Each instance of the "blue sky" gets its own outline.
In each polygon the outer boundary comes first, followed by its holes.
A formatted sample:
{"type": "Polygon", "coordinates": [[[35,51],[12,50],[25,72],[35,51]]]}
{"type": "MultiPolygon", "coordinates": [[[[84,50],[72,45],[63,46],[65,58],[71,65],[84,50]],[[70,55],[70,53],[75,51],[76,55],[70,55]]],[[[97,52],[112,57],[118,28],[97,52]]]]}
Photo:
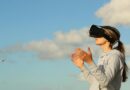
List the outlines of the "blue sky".
{"type": "MultiPolygon", "coordinates": [[[[0,63],[0,72],[1,70],[0,79],[0,90],[82,90],[88,90],[88,83],[83,80],[79,70],[72,63],[68,55],[72,52],[72,50],[78,47],[86,48],[91,45],[93,49],[97,49],[93,41],[88,37],[86,33],[88,29],[92,24],[103,25],[112,25],[117,27],[121,33],[121,39],[126,46],[127,52],[127,57],[129,60],[130,52],[130,40],[129,42],[130,34],[130,20],[128,19],[130,16],[130,11],[128,7],[129,5],[128,0],[125,0],[121,2],[124,5],[117,4],[117,0],[86,0],[55,0],[0,0],[0,32],[1,30],[0,37],[0,56],[1,60],[6,60],[0,63]]],[[[122,87],[123,90],[128,90],[130,87],[129,85],[130,81],[129,79],[122,87]]],[[[128,59],[127,61],[130,66],[130,63],[128,59]]]]}

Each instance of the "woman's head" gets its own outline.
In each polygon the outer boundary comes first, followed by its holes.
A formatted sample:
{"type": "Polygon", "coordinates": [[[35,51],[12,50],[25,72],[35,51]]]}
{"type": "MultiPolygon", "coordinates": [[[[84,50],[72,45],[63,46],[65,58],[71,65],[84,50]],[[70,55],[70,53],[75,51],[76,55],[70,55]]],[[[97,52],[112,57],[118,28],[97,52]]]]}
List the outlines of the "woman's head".
{"type": "Polygon", "coordinates": [[[89,31],[90,36],[96,38],[100,38],[104,37],[107,41],[111,43],[111,45],[115,43],[115,42],[120,40],[120,33],[116,28],[109,26],[102,26],[92,25],[89,31]]]}
{"type": "Polygon", "coordinates": [[[121,46],[122,42],[120,40],[120,33],[116,28],[109,26],[102,26],[92,25],[89,32],[91,37],[94,37],[96,40],[96,44],[99,45],[107,44],[110,46],[108,47],[114,48],[122,52],[123,54],[125,52],[124,49],[120,49],[124,47],[121,47],[122,45],[121,46]]]}

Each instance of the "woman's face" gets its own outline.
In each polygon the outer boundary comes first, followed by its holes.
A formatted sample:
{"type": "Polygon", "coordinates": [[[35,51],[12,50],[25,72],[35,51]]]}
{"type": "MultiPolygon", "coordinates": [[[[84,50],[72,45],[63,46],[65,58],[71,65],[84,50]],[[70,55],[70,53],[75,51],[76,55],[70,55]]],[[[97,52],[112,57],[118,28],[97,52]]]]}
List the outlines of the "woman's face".
{"type": "Polygon", "coordinates": [[[106,43],[107,42],[109,42],[103,37],[98,37],[100,38],[95,38],[95,41],[96,45],[102,45],[106,43]]]}

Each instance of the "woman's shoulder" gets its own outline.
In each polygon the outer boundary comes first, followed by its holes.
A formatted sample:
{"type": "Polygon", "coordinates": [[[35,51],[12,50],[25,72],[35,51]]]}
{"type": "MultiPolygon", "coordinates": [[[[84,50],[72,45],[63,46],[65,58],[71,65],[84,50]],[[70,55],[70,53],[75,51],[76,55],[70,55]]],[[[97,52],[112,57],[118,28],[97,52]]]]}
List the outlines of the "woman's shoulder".
{"type": "Polygon", "coordinates": [[[122,56],[122,53],[119,51],[115,49],[112,49],[112,50],[106,53],[102,53],[100,57],[107,57],[118,56],[122,56]]]}
{"type": "Polygon", "coordinates": [[[104,53],[99,57],[99,61],[103,61],[101,60],[105,61],[104,60],[106,61],[110,59],[120,59],[124,60],[125,58],[125,56],[123,55],[124,54],[119,51],[115,49],[112,50],[106,53],[104,53]]]}
{"type": "Polygon", "coordinates": [[[123,52],[122,54],[119,50],[113,49],[109,55],[109,59],[110,58],[114,60],[115,60],[119,61],[117,60],[121,61],[119,60],[124,61],[125,57],[123,54],[123,52]]]}
{"type": "Polygon", "coordinates": [[[112,52],[109,53],[110,57],[111,55],[114,56],[120,56],[118,57],[123,56],[124,56],[123,53],[122,53],[118,50],[114,49],[110,51],[112,52]]]}

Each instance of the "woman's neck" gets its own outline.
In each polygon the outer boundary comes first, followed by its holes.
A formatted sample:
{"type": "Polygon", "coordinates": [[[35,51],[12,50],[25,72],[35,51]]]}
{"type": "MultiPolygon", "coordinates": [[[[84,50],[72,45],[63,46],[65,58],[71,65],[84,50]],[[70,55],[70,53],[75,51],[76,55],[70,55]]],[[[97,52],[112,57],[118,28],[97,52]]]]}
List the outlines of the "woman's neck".
{"type": "Polygon", "coordinates": [[[102,50],[103,48],[103,52],[106,52],[104,53],[111,51],[112,49],[109,44],[104,44],[102,45],[101,46],[102,50]]]}

